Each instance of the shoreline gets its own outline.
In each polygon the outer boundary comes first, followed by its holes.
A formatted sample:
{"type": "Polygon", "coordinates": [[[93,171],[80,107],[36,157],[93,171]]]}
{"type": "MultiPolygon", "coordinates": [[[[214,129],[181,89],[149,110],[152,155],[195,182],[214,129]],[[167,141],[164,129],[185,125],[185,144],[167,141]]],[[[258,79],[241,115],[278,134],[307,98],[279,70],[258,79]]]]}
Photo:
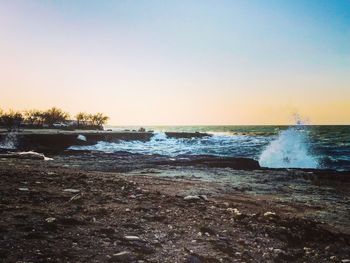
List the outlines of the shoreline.
{"type": "Polygon", "coordinates": [[[1,246],[0,253],[3,259],[10,261],[60,262],[65,260],[87,262],[162,262],[230,262],[234,261],[259,262],[282,262],[286,261],[301,262],[340,262],[349,257],[350,234],[323,223],[308,219],[305,215],[315,208],[301,204],[288,202],[282,203],[271,195],[252,195],[233,190],[225,189],[224,185],[213,182],[204,182],[195,178],[166,178],[146,173],[142,176],[111,172],[85,171],[77,167],[65,167],[61,164],[29,160],[6,160],[0,167],[1,180],[0,187],[2,215],[0,219],[1,246]]]}
{"type": "MultiPolygon", "coordinates": [[[[154,135],[154,131],[107,131],[85,130],[77,130],[73,131],[50,129],[28,129],[15,132],[10,132],[3,130],[0,133],[0,142],[5,142],[9,135],[16,145],[16,149],[22,151],[34,150],[46,153],[51,152],[61,152],[68,149],[70,146],[89,145],[93,145],[100,141],[112,142],[125,141],[149,141],[154,135]]],[[[169,138],[195,138],[210,137],[211,135],[206,133],[192,132],[165,132],[166,136],[169,138]]]]}

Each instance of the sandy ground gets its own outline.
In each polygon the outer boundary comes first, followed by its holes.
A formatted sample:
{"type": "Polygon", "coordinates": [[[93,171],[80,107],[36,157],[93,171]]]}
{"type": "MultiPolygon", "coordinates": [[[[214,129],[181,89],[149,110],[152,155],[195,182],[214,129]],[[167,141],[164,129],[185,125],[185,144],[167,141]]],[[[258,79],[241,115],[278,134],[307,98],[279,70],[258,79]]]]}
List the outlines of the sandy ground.
{"type": "Polygon", "coordinates": [[[134,176],[121,173],[85,171],[81,169],[52,165],[39,160],[2,159],[0,169],[0,262],[190,262],[194,263],[209,262],[349,262],[350,258],[350,235],[325,224],[304,218],[304,214],[310,209],[302,204],[282,203],[270,196],[255,196],[233,191],[223,191],[222,185],[212,182],[204,182],[196,179],[172,178],[159,177],[149,174],[134,176]]]}

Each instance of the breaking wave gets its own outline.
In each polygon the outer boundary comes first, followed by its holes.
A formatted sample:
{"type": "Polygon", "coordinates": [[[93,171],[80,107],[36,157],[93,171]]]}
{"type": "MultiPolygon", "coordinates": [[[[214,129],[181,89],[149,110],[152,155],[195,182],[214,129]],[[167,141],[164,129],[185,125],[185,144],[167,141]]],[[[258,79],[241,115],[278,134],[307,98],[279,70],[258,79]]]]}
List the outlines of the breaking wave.
{"type": "Polygon", "coordinates": [[[271,141],[264,151],[260,154],[259,162],[262,167],[275,168],[319,168],[319,160],[310,152],[308,132],[307,128],[303,125],[299,123],[295,126],[291,127],[286,130],[280,132],[276,140],[271,141]]]}

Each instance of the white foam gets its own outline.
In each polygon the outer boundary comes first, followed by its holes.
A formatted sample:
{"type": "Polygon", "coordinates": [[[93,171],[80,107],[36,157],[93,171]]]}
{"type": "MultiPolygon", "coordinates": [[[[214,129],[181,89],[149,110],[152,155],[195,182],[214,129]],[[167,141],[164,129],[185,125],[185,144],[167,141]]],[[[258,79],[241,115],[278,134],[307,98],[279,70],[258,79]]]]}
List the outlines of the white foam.
{"type": "Polygon", "coordinates": [[[318,159],[310,153],[308,139],[307,129],[302,125],[298,125],[289,128],[289,129],[282,131],[276,139],[272,141],[262,153],[260,157],[259,162],[262,167],[275,168],[317,168],[319,164],[318,159]]]}
{"type": "Polygon", "coordinates": [[[8,133],[4,139],[0,144],[0,148],[7,149],[16,149],[17,138],[16,134],[12,133],[8,133]]]}

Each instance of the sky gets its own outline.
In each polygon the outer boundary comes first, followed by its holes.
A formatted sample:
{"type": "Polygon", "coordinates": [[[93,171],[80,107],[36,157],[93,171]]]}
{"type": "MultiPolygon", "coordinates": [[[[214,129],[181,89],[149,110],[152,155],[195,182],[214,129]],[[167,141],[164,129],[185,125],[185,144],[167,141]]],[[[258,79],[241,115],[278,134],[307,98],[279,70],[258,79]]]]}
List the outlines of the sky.
{"type": "Polygon", "coordinates": [[[294,112],[308,119],[313,124],[350,124],[350,0],[283,0],[210,0],[157,0],[114,1],[64,0],[39,1],[29,0],[0,0],[0,108],[24,110],[32,108],[46,109],[52,106],[60,107],[74,115],[78,112],[102,112],[110,116],[110,124],[119,125],[222,125],[261,124],[291,124],[294,112]]]}

